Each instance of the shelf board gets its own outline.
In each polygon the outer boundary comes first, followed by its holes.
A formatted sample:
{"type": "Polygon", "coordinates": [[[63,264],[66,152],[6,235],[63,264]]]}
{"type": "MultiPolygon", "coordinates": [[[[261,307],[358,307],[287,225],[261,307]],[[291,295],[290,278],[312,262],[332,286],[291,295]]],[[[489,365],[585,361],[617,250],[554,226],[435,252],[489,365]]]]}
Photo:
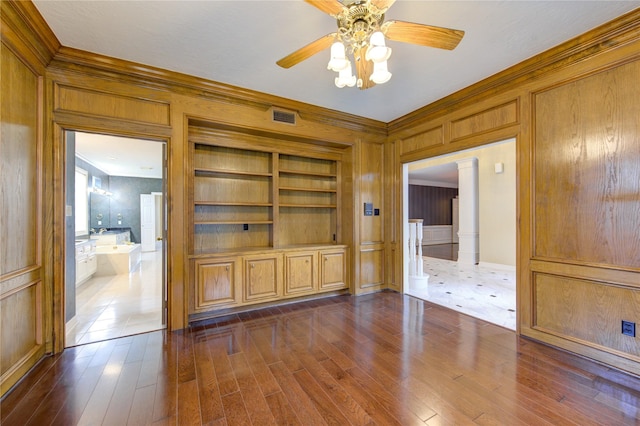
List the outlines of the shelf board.
{"type": "Polygon", "coordinates": [[[244,202],[229,202],[207,201],[195,201],[194,204],[196,206],[236,206],[242,207],[240,206],[257,207],[273,207],[273,203],[266,203],[244,202]]]}
{"type": "Polygon", "coordinates": [[[193,169],[196,174],[199,173],[215,175],[233,175],[263,177],[270,177],[274,175],[269,172],[258,172],[242,171],[234,170],[218,169],[197,167],[193,169]]]}
{"type": "Polygon", "coordinates": [[[194,224],[197,225],[241,225],[245,224],[254,225],[268,225],[273,224],[273,220],[264,221],[260,221],[252,220],[246,221],[195,221],[194,224]]]}
{"type": "Polygon", "coordinates": [[[286,204],[282,203],[278,205],[281,207],[294,208],[334,208],[334,210],[337,206],[336,205],[316,204],[290,204],[292,203],[286,204]]]}
{"type": "Polygon", "coordinates": [[[313,192],[332,193],[337,193],[337,189],[329,189],[311,188],[289,187],[279,187],[279,190],[295,191],[304,192],[313,192]]]}
{"type": "Polygon", "coordinates": [[[280,174],[287,174],[305,176],[319,177],[332,178],[336,178],[337,176],[336,174],[332,173],[326,173],[306,171],[302,171],[287,169],[281,169],[279,170],[280,174]]]}

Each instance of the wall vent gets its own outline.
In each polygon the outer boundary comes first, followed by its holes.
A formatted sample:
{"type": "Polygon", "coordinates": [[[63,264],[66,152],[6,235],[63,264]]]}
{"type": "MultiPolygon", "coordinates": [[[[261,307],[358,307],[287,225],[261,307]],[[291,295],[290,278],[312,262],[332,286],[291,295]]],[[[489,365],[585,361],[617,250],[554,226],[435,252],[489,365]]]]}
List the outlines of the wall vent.
{"type": "Polygon", "coordinates": [[[280,110],[272,109],[272,118],[274,122],[278,122],[283,123],[294,125],[296,124],[296,116],[295,112],[284,111],[280,110]]]}

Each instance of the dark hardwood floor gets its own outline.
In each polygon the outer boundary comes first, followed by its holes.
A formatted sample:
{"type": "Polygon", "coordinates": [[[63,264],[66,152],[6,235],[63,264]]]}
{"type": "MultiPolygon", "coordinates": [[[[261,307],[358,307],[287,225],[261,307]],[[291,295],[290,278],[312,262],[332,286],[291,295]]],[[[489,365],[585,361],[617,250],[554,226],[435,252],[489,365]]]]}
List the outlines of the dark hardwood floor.
{"type": "Polygon", "coordinates": [[[459,243],[453,244],[447,244],[425,245],[422,246],[423,256],[430,257],[447,260],[456,261],[458,260],[459,243]]]}
{"type": "Polygon", "coordinates": [[[154,332],[71,348],[43,362],[1,402],[2,425],[147,424],[212,425],[289,424],[311,425],[332,424],[427,425],[480,424],[522,425],[604,425],[635,424],[640,421],[640,380],[584,359],[517,337],[513,332],[412,297],[387,292],[359,297],[342,296],[239,314],[204,323],[180,333],[154,332]]]}

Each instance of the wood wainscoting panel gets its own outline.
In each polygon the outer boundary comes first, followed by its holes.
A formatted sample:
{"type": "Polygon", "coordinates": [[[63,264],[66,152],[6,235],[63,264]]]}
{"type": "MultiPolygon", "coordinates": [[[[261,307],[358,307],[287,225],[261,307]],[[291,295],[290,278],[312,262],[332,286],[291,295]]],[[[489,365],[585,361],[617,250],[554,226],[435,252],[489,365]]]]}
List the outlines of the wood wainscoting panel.
{"type": "Polygon", "coordinates": [[[606,283],[540,273],[533,273],[534,296],[536,303],[534,327],[539,330],[557,335],[566,339],[608,350],[619,355],[626,356],[640,363],[640,341],[635,337],[623,335],[621,331],[621,322],[625,320],[640,324],[640,289],[630,287],[614,286],[606,283]]]}
{"type": "Polygon", "coordinates": [[[400,155],[411,153],[417,151],[434,146],[438,146],[444,144],[444,134],[442,125],[436,127],[406,138],[400,142],[400,155]]]}
{"type": "Polygon", "coordinates": [[[369,247],[362,247],[360,251],[360,278],[359,289],[365,289],[372,290],[372,287],[378,287],[384,285],[385,248],[376,246],[369,247]]]}
{"type": "Polygon", "coordinates": [[[55,84],[55,111],[73,112],[128,120],[153,124],[166,125],[170,124],[169,104],[150,100],[113,94],[92,90],[55,84]]]}
{"type": "Polygon", "coordinates": [[[42,314],[41,310],[42,298],[42,281],[37,281],[14,292],[4,295],[0,299],[0,312],[2,312],[2,321],[0,325],[0,331],[2,335],[2,345],[0,349],[0,373],[3,384],[15,372],[30,367],[34,361],[32,358],[43,342],[42,329],[42,314]]]}
{"type": "Polygon", "coordinates": [[[0,277],[29,268],[39,262],[37,237],[39,230],[39,194],[37,189],[40,188],[39,175],[40,147],[37,140],[39,83],[37,76],[2,44],[2,137],[0,141],[0,189],[0,199],[2,210],[0,217],[0,251],[2,255],[0,267],[0,277]]]}
{"type": "Polygon", "coordinates": [[[560,259],[617,267],[638,268],[640,264],[640,227],[637,222],[640,215],[640,142],[637,135],[640,124],[640,86],[637,81],[640,74],[640,61],[636,61],[537,93],[534,97],[535,106],[534,227],[534,255],[541,258],[560,259]]]}
{"type": "Polygon", "coordinates": [[[4,394],[45,354],[44,318],[51,301],[44,300],[43,283],[43,258],[42,253],[44,241],[42,220],[43,204],[43,173],[41,121],[42,115],[42,90],[41,77],[28,65],[6,46],[4,38],[1,47],[1,94],[0,184],[0,289],[0,396],[4,394]]]}
{"type": "Polygon", "coordinates": [[[361,216],[360,227],[360,243],[378,243],[384,241],[384,224],[382,219],[384,215],[383,208],[383,191],[384,187],[383,183],[384,169],[384,145],[372,143],[362,143],[360,151],[360,198],[362,203],[372,203],[374,209],[379,209],[379,215],[365,216],[363,212],[363,205],[360,205],[357,214],[361,216]]]}
{"type": "Polygon", "coordinates": [[[517,99],[512,101],[480,112],[451,122],[450,142],[455,142],[461,139],[510,126],[518,123],[519,118],[518,103],[517,99]]]}

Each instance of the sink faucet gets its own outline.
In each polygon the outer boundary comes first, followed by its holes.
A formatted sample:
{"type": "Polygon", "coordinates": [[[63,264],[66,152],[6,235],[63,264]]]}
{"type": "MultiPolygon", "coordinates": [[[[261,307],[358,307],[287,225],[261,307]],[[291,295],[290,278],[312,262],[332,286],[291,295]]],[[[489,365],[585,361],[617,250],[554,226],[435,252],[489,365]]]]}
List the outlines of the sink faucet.
{"type": "Polygon", "coordinates": [[[102,233],[107,231],[107,229],[105,228],[100,228],[99,233],[99,234],[103,234],[102,233]]]}
{"type": "Polygon", "coordinates": [[[95,234],[96,232],[97,231],[93,228],[90,228],[90,234],[95,234]]]}

